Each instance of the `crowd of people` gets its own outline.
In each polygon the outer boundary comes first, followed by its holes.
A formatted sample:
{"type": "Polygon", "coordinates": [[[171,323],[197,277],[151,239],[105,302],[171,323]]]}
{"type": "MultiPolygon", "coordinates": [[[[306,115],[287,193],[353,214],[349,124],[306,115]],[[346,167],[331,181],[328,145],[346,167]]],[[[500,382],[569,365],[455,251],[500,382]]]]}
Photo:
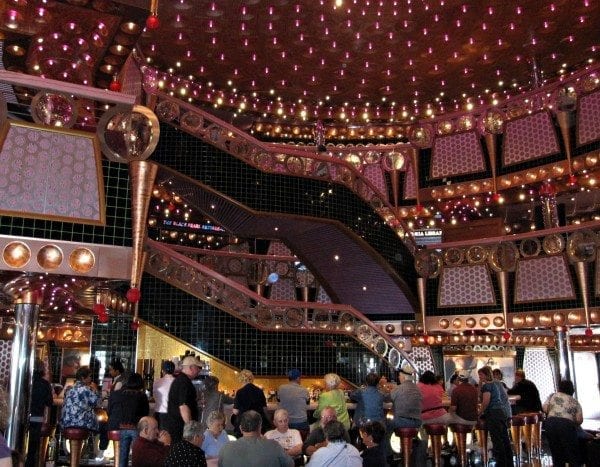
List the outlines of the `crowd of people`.
{"type": "MultiPolygon", "coordinates": [[[[271,415],[263,390],[255,385],[253,373],[244,369],[240,374],[241,385],[233,398],[219,390],[219,378],[207,375],[200,392],[193,383],[201,369],[201,362],[194,356],[186,356],[178,367],[171,361],[164,362],[160,378],[153,383],[154,413],[150,413],[150,405],[141,374],[127,371],[119,360],[111,362],[109,371],[112,378],[107,403],[108,421],[100,423],[95,412],[102,402],[102,394],[94,381],[89,367],[79,367],[73,386],[65,394],[59,423],[61,428],[78,427],[98,434],[101,449],[106,448],[107,431],[119,431],[119,467],[180,466],[220,466],[224,467],[281,466],[347,466],[384,467],[396,462],[391,440],[395,428],[421,428],[428,424],[452,424],[475,425],[480,419],[484,420],[492,442],[493,456],[497,466],[514,466],[513,452],[509,433],[509,417],[520,414],[546,412],[545,431],[556,465],[567,462],[572,466],[583,465],[580,446],[589,435],[581,429],[582,412],[570,381],[561,381],[557,391],[542,405],[536,385],[526,378],[523,370],[516,370],[514,386],[507,389],[501,372],[485,366],[478,369],[478,382],[471,381],[469,371],[457,370],[446,389],[443,380],[427,370],[418,377],[414,367],[406,363],[399,368],[397,381],[390,382],[373,372],[367,374],[363,386],[347,393],[342,389],[341,377],[331,372],[323,376],[324,390],[319,394],[312,424],[309,412],[309,392],[301,383],[302,373],[297,369],[290,369],[287,382],[277,389],[278,407],[271,415]],[[233,404],[232,429],[228,434],[224,406],[233,404]],[[350,417],[347,402],[355,402],[354,415],[350,417]],[[518,396],[511,408],[508,395],[518,396]],[[390,414],[384,409],[386,403],[391,403],[390,414]]],[[[44,368],[36,362],[32,390],[37,394],[32,403],[30,430],[30,447],[26,465],[36,465],[40,426],[48,421],[48,409],[52,402],[51,388],[44,379],[44,368]]],[[[12,464],[5,440],[0,436],[0,467],[12,464]]],[[[420,431],[421,444],[427,445],[425,430],[420,431]]]]}

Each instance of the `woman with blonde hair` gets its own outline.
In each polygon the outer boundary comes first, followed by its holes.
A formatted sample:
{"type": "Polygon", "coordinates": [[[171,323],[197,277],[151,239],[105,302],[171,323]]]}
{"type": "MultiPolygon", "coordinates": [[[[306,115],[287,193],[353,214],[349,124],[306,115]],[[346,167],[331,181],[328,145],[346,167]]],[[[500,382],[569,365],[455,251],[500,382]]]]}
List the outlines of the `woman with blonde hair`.
{"type": "Polygon", "coordinates": [[[338,421],[342,423],[345,429],[349,430],[351,425],[346,403],[346,398],[344,392],[339,387],[341,383],[341,379],[336,373],[329,373],[324,376],[325,391],[320,394],[318,401],[318,405],[314,413],[314,418],[319,419],[321,412],[324,408],[329,406],[335,409],[338,421]]]}
{"type": "Polygon", "coordinates": [[[253,384],[254,376],[250,370],[245,369],[240,372],[239,378],[243,386],[236,392],[234,400],[233,412],[236,416],[234,425],[236,434],[239,438],[241,434],[238,421],[241,415],[246,411],[253,410],[260,414],[263,417],[262,430],[263,434],[272,427],[270,419],[267,409],[267,405],[266,398],[262,389],[253,384]]]}

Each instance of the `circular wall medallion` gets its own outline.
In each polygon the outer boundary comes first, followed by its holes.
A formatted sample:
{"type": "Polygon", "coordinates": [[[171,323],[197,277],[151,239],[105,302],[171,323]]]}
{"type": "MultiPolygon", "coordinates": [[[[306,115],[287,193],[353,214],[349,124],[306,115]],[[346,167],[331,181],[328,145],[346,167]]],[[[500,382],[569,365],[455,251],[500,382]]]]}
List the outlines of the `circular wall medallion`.
{"type": "Polygon", "coordinates": [[[40,249],[37,255],[37,261],[40,267],[44,269],[48,269],[52,270],[58,268],[61,264],[63,260],[63,254],[60,248],[54,245],[46,245],[40,249]]]}
{"type": "Polygon", "coordinates": [[[565,242],[564,237],[560,234],[552,234],[545,237],[542,244],[544,252],[548,255],[555,255],[560,253],[564,250],[565,246],[565,242]]]}
{"type": "Polygon", "coordinates": [[[450,248],[445,250],[443,254],[445,263],[450,266],[456,266],[462,263],[464,258],[464,253],[462,249],[458,248],[450,248]]]}
{"type": "Polygon", "coordinates": [[[338,317],[338,322],[340,329],[342,329],[348,332],[350,332],[354,329],[355,323],[355,318],[350,313],[344,312],[338,317]]]}
{"type": "Polygon", "coordinates": [[[69,265],[73,271],[80,273],[86,273],[90,271],[94,266],[95,262],[95,257],[92,251],[87,248],[81,247],[73,250],[69,256],[69,265]]]}
{"type": "Polygon", "coordinates": [[[29,247],[23,242],[16,241],[10,243],[6,245],[3,251],[3,259],[6,264],[10,267],[15,268],[20,268],[26,265],[29,261],[31,257],[31,251],[29,247]]]}
{"type": "Polygon", "coordinates": [[[469,248],[466,253],[467,262],[470,264],[480,264],[484,263],[487,258],[487,249],[482,246],[476,245],[469,248]]]}
{"type": "Polygon", "coordinates": [[[442,267],[442,260],[439,254],[432,250],[419,250],[415,256],[415,269],[420,276],[424,278],[432,278],[436,277],[440,274],[442,267]]]}
{"type": "Polygon", "coordinates": [[[294,328],[298,327],[303,324],[304,320],[304,313],[301,309],[297,308],[290,308],[286,310],[284,320],[287,325],[294,328]]]}
{"type": "Polygon", "coordinates": [[[529,257],[533,257],[538,256],[541,250],[541,244],[538,238],[529,238],[522,240],[519,246],[519,250],[522,256],[526,258],[529,257]]]}
{"type": "Polygon", "coordinates": [[[401,357],[400,353],[397,349],[393,348],[391,348],[387,357],[390,365],[396,370],[399,366],[401,361],[401,357]]]}

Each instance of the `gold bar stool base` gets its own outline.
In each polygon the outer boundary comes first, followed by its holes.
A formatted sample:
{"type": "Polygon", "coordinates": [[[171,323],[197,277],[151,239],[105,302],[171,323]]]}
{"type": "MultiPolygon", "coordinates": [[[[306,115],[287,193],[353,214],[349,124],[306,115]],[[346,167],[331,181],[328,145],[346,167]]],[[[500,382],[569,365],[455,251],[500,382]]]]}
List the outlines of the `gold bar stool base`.
{"type": "Polygon", "coordinates": [[[418,432],[418,428],[396,428],[394,431],[396,435],[400,438],[401,442],[402,451],[403,459],[403,467],[410,467],[410,461],[412,450],[412,439],[416,436],[418,432]]]}
{"type": "Polygon", "coordinates": [[[89,431],[84,428],[69,427],[63,430],[63,436],[67,439],[69,443],[70,453],[70,467],[79,467],[82,451],[83,441],[87,439],[89,435],[89,431]]]}

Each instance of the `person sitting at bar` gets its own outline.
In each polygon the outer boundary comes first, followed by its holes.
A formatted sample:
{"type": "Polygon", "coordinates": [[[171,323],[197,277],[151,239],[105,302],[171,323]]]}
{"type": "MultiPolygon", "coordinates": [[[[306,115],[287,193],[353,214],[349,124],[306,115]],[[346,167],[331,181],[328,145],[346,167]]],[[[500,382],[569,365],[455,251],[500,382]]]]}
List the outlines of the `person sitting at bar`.
{"type": "Polygon", "coordinates": [[[157,419],[159,423],[159,428],[163,427],[165,419],[167,415],[168,405],[168,397],[170,388],[175,378],[173,374],[175,370],[175,364],[171,361],[165,361],[162,366],[162,376],[154,382],[152,386],[153,390],[153,395],[155,402],[155,410],[154,415],[157,419]]]}
{"type": "Polygon", "coordinates": [[[28,439],[28,452],[25,467],[32,467],[37,466],[39,455],[45,455],[45,453],[39,453],[40,442],[42,431],[42,426],[49,423],[50,410],[53,404],[53,393],[51,385],[44,377],[46,372],[44,362],[37,358],[34,363],[30,408],[29,428],[28,439]]]}
{"type": "Polygon", "coordinates": [[[133,443],[132,448],[131,463],[132,467],[153,467],[163,465],[166,458],[170,450],[171,438],[169,434],[165,429],[159,432],[157,419],[148,415],[140,419],[137,427],[139,435],[133,443]]]}
{"type": "MultiPolygon", "coordinates": [[[[319,426],[310,432],[303,445],[303,453],[308,456],[310,456],[319,448],[326,445],[326,439],[323,427],[330,421],[337,420],[337,413],[333,407],[325,407],[321,413],[319,426]]],[[[346,431],[344,439],[348,442],[350,442],[350,437],[346,431]]]]}
{"type": "Polygon", "coordinates": [[[384,443],[386,431],[384,424],[378,421],[371,421],[362,425],[359,431],[362,443],[366,448],[360,453],[363,460],[363,467],[387,467],[388,463],[386,457],[386,452],[384,443]]]}
{"type": "Polygon", "coordinates": [[[308,462],[307,467],[320,467],[324,466],[333,467],[361,467],[363,462],[359,452],[353,445],[346,441],[344,436],[346,431],[342,423],[335,420],[326,423],[323,428],[326,439],[326,445],[321,447],[315,451],[308,462]]]}
{"type": "Polygon", "coordinates": [[[223,446],[230,441],[228,434],[224,429],[225,425],[225,417],[222,412],[214,411],[208,415],[206,420],[207,428],[204,433],[204,439],[201,447],[204,452],[207,459],[213,458],[217,458],[223,446]]]}
{"type": "Polygon", "coordinates": [[[390,395],[393,408],[393,419],[389,422],[388,429],[392,431],[397,428],[407,427],[408,428],[417,428],[421,426],[422,422],[421,417],[423,395],[414,382],[414,369],[409,363],[404,363],[400,370],[398,376],[400,384],[393,389],[390,395]]]}
{"type": "Polygon", "coordinates": [[[304,465],[301,461],[303,444],[301,435],[299,431],[295,429],[289,428],[289,419],[288,412],[284,409],[277,409],[274,414],[274,419],[273,419],[276,429],[265,432],[265,438],[277,441],[288,455],[295,459],[296,465],[304,465]]]}
{"type": "Polygon", "coordinates": [[[385,395],[378,390],[378,386],[380,378],[377,373],[371,372],[365,378],[366,387],[354,391],[349,395],[350,400],[357,403],[354,414],[353,420],[354,426],[358,429],[364,424],[369,421],[376,421],[385,422],[385,415],[383,407],[385,395]]]}
{"type": "Polygon", "coordinates": [[[290,467],[294,466],[294,460],[284,452],[283,448],[276,441],[264,439],[261,435],[262,416],[254,410],[250,410],[243,413],[239,418],[239,426],[242,433],[242,437],[225,445],[221,450],[218,462],[218,467],[274,467],[278,466],[285,467],[290,467]]]}
{"type": "Polygon", "coordinates": [[[300,385],[301,373],[299,369],[291,369],[288,374],[289,382],[279,386],[277,394],[280,407],[287,410],[289,418],[289,424],[290,428],[308,432],[309,428],[307,413],[307,409],[309,398],[309,394],[308,390],[300,385]]]}
{"type": "Polygon", "coordinates": [[[207,465],[204,451],[200,447],[203,442],[203,429],[202,424],[198,421],[190,421],[184,425],[183,432],[183,438],[172,446],[165,460],[164,467],[206,467],[207,465]]]}
{"type": "Polygon", "coordinates": [[[422,400],[421,417],[423,424],[445,424],[449,422],[449,416],[443,404],[444,389],[439,383],[434,373],[430,371],[425,371],[421,376],[417,385],[422,395],[422,400]]]}
{"type": "Polygon", "coordinates": [[[118,430],[120,434],[119,453],[119,467],[127,467],[129,458],[129,453],[131,445],[138,436],[137,425],[141,418],[149,414],[149,403],[146,394],[143,392],[144,384],[142,376],[138,373],[132,373],[121,390],[115,391],[111,391],[108,402],[108,431],[118,430]]]}
{"type": "Polygon", "coordinates": [[[324,382],[327,389],[319,395],[318,404],[313,416],[319,418],[322,410],[326,407],[332,407],[335,409],[337,416],[337,420],[341,422],[346,430],[350,430],[350,419],[347,407],[345,394],[339,387],[341,383],[340,377],[334,373],[329,373],[324,376],[324,382]]]}
{"type": "Polygon", "coordinates": [[[97,385],[92,380],[92,372],[88,366],[82,366],[77,371],[75,375],[76,381],[74,385],[66,391],[62,408],[61,425],[64,428],[76,427],[77,428],[83,428],[94,432],[98,430],[98,422],[94,410],[100,402],[100,396],[97,385]]]}
{"type": "Polygon", "coordinates": [[[512,409],[513,414],[540,412],[542,408],[539,392],[535,384],[531,380],[526,379],[524,369],[518,369],[515,373],[515,383],[512,388],[506,392],[510,395],[517,395],[521,397],[515,402],[515,404],[512,409]]]}
{"type": "Polygon", "coordinates": [[[451,400],[449,409],[450,419],[449,423],[453,423],[469,425],[476,425],[478,416],[478,401],[479,393],[476,387],[470,383],[468,370],[460,370],[457,375],[457,379],[458,383],[452,391],[451,400]]]}

